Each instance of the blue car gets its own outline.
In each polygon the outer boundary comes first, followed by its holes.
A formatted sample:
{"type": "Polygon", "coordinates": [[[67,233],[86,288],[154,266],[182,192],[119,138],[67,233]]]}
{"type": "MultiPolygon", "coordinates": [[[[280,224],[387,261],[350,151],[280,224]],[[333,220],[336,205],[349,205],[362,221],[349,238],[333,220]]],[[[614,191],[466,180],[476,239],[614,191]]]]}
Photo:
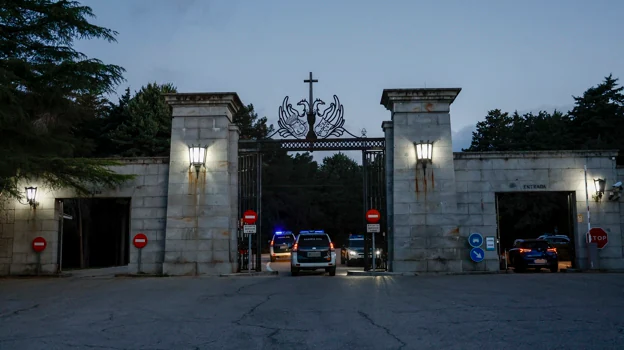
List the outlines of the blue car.
{"type": "Polygon", "coordinates": [[[548,241],[537,239],[519,239],[514,242],[514,246],[509,252],[510,265],[518,272],[522,272],[529,268],[533,268],[539,271],[542,268],[546,268],[553,272],[558,272],[558,256],[557,249],[551,246],[548,241]]]}

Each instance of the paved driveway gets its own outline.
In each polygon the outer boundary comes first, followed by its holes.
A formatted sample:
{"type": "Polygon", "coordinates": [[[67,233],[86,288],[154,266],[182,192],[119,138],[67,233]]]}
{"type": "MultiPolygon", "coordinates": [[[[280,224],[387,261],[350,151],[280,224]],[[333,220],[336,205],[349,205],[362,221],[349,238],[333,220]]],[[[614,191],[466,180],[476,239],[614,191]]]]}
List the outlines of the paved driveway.
{"type": "Polygon", "coordinates": [[[0,349],[177,349],[463,349],[621,349],[624,342],[624,281],[622,274],[527,274],[518,275],[443,276],[417,277],[290,276],[209,278],[85,278],[0,280],[0,349]]]}

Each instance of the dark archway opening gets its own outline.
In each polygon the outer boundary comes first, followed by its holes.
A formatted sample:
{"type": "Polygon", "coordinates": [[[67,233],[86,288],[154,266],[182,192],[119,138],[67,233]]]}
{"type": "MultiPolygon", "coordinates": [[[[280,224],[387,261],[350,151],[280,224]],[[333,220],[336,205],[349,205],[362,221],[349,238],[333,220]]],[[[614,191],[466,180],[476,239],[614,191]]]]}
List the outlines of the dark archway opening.
{"type": "Polygon", "coordinates": [[[74,198],[72,199],[63,199],[64,212],[72,216],[73,220],[65,220],[63,226],[62,253],[62,265],[64,269],[102,268],[129,265],[130,198],[74,198]]]}
{"type": "Polygon", "coordinates": [[[500,255],[506,258],[509,264],[509,250],[513,248],[516,241],[523,239],[542,239],[547,240],[549,244],[557,249],[560,269],[571,268],[575,266],[575,254],[574,245],[576,228],[575,211],[576,198],[574,192],[552,192],[519,192],[497,193],[496,198],[498,223],[499,249],[500,255]]]}

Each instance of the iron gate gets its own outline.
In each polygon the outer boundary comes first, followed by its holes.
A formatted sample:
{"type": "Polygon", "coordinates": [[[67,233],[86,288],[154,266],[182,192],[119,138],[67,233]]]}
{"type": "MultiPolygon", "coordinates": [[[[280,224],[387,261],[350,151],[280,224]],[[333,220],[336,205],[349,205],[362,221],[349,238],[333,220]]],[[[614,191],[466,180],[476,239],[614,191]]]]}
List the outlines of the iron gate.
{"type": "Polygon", "coordinates": [[[238,249],[237,250],[238,272],[249,270],[250,264],[252,270],[261,271],[261,224],[262,220],[261,209],[261,192],[262,170],[262,154],[257,150],[240,150],[238,158],[238,196],[239,200],[238,215],[239,224],[237,234],[238,249]],[[258,216],[257,227],[257,233],[251,235],[251,246],[249,246],[249,234],[244,234],[242,221],[243,213],[247,210],[252,210],[256,212],[258,216]],[[248,254],[250,248],[251,250],[251,261],[248,261],[248,254]]]}
{"type": "MultiPolygon", "coordinates": [[[[385,169],[385,150],[364,150],[362,155],[363,173],[363,186],[364,212],[362,217],[365,218],[366,212],[370,209],[376,209],[381,212],[380,227],[380,233],[365,234],[364,251],[364,269],[367,271],[373,268],[372,256],[376,258],[375,263],[377,269],[387,270],[388,253],[387,236],[386,192],[385,169]],[[373,234],[375,239],[373,240],[373,234]]],[[[367,232],[366,227],[367,223],[364,218],[364,232],[367,232]]]]}

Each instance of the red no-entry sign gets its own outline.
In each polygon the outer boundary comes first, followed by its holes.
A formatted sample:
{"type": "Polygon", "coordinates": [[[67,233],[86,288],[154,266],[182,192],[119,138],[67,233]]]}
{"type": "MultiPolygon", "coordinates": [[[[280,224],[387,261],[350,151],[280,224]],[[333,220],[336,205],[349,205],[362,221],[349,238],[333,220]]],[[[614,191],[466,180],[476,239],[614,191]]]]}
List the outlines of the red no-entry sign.
{"type": "Polygon", "coordinates": [[[374,209],[371,209],[366,212],[366,219],[368,223],[374,224],[379,222],[381,218],[380,212],[378,210],[374,209]]]}
{"type": "Polygon", "coordinates": [[[138,233],[138,234],[134,236],[133,241],[134,246],[139,249],[140,249],[144,248],[147,244],[148,240],[146,235],[142,233],[138,233]]]}
{"type": "Polygon", "coordinates": [[[251,210],[248,210],[244,212],[243,217],[243,222],[248,225],[252,225],[256,223],[257,219],[257,214],[255,211],[251,210]]]}
{"type": "Polygon", "coordinates": [[[589,233],[591,237],[591,241],[597,243],[597,248],[599,249],[603,249],[608,243],[608,235],[607,233],[604,229],[597,227],[590,229],[589,233]]]}
{"type": "Polygon", "coordinates": [[[38,253],[42,252],[46,248],[47,244],[46,240],[42,237],[36,237],[32,242],[32,247],[34,251],[38,253]]]}

